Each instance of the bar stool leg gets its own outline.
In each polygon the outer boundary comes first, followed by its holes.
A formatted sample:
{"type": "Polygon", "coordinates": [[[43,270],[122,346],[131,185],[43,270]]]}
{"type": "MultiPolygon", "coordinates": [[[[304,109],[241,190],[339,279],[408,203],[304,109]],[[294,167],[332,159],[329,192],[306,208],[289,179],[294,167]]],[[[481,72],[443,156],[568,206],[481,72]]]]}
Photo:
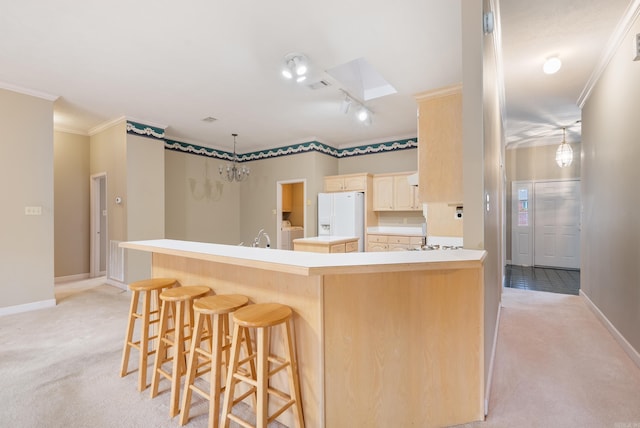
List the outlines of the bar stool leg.
{"type": "Polygon", "coordinates": [[[120,376],[124,377],[127,373],[131,347],[130,344],[133,339],[134,327],[139,297],[139,291],[132,291],[132,296],[130,305],[129,316],[127,324],[127,331],[124,344],[123,355],[121,365],[121,369],[120,376]]]}
{"type": "Polygon", "coordinates": [[[141,337],[140,341],[139,360],[138,366],[140,371],[138,385],[138,390],[143,391],[147,386],[147,366],[149,350],[148,347],[149,338],[150,304],[152,291],[148,291],[144,293],[142,316],[141,337]]]}
{"type": "MultiPolygon", "coordinates": [[[[158,336],[158,346],[156,351],[156,355],[153,372],[150,396],[152,399],[158,395],[159,377],[159,370],[158,370],[167,359],[167,345],[164,339],[168,328],[168,312],[170,311],[174,312],[172,306],[174,306],[172,302],[166,302],[162,305],[160,319],[160,326],[158,336]]],[[[175,323],[175,315],[173,318],[175,323]]]]}
{"type": "Polygon", "coordinates": [[[295,355],[292,330],[293,321],[291,319],[283,324],[284,333],[283,337],[284,341],[285,354],[291,363],[287,366],[290,391],[295,392],[295,403],[293,409],[295,423],[297,428],[301,428],[304,426],[304,422],[302,409],[299,377],[297,360],[295,355]]]}
{"type": "Polygon", "coordinates": [[[268,402],[268,373],[269,369],[268,364],[269,346],[268,333],[265,328],[257,328],[256,335],[257,343],[256,347],[257,357],[257,397],[256,420],[256,428],[267,428],[268,402]]]}
{"type": "Polygon", "coordinates": [[[239,357],[240,345],[240,326],[235,323],[232,338],[232,344],[230,354],[230,361],[227,368],[227,377],[223,409],[224,421],[224,428],[229,428],[230,420],[227,416],[230,412],[233,405],[233,397],[237,380],[234,375],[235,371],[237,370],[239,357]]]}
{"type": "Polygon", "coordinates": [[[184,303],[179,301],[175,303],[176,309],[175,315],[174,342],[174,352],[172,364],[171,394],[170,401],[170,417],[173,417],[178,414],[179,410],[180,380],[184,369],[183,366],[183,359],[185,358],[184,347],[184,308],[184,303]]]}
{"type": "Polygon", "coordinates": [[[192,341],[191,343],[187,367],[188,367],[185,381],[187,385],[184,390],[179,425],[185,425],[189,418],[190,407],[192,396],[192,390],[188,386],[193,384],[196,376],[198,365],[198,356],[196,349],[200,346],[202,334],[202,329],[206,316],[201,316],[201,313],[195,313],[195,323],[192,341]]]}

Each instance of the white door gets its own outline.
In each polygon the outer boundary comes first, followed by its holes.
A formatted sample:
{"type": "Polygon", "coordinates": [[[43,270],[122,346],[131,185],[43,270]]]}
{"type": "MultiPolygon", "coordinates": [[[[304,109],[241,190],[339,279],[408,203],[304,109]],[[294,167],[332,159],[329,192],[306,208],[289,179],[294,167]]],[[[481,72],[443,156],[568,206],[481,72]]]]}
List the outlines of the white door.
{"type": "Polygon", "coordinates": [[[540,182],[535,184],[535,265],[554,267],[580,269],[580,181],[557,181],[555,182],[540,182]]]}
{"type": "Polygon", "coordinates": [[[529,266],[533,265],[533,215],[534,211],[533,182],[512,182],[512,249],[511,262],[515,265],[529,266]]]}
{"type": "Polygon", "coordinates": [[[90,224],[91,231],[90,242],[90,277],[106,275],[107,240],[107,217],[106,194],[106,173],[92,175],[90,179],[90,194],[91,202],[90,213],[91,217],[90,224]]]}

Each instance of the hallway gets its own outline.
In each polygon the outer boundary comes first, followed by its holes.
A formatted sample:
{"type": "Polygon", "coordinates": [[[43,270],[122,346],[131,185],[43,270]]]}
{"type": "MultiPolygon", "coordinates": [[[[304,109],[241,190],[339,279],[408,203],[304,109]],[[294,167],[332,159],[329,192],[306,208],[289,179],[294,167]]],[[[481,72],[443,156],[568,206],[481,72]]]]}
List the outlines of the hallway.
{"type": "Polygon", "coordinates": [[[476,428],[517,427],[563,428],[567,427],[600,428],[640,427],[640,370],[586,305],[581,297],[556,293],[504,288],[488,415],[486,421],[463,425],[476,428]]]}

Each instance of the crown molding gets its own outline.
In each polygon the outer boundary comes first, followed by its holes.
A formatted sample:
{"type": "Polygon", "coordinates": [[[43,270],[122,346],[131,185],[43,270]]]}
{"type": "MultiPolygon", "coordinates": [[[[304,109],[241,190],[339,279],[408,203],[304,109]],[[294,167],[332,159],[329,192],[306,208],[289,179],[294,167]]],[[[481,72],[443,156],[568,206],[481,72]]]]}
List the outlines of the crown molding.
{"type": "Polygon", "coordinates": [[[616,52],[624,40],[625,36],[627,35],[633,24],[640,15],[640,0],[633,0],[629,5],[622,18],[617,25],[604,50],[600,60],[593,71],[585,87],[581,93],[577,101],[578,107],[582,109],[593,89],[597,83],[616,52]]]}
{"type": "Polygon", "coordinates": [[[35,90],[28,88],[26,88],[0,81],[0,89],[4,89],[15,92],[35,97],[43,99],[50,101],[56,101],[59,97],[58,95],[54,95],[40,91],[35,90]]]}
{"type": "Polygon", "coordinates": [[[126,121],[126,116],[122,116],[117,118],[103,123],[92,128],[88,131],[89,136],[92,136],[105,130],[113,126],[121,123],[126,121]]]}
{"type": "Polygon", "coordinates": [[[90,134],[83,130],[68,128],[63,127],[54,125],[54,131],[68,133],[83,136],[90,136],[90,134]]]}

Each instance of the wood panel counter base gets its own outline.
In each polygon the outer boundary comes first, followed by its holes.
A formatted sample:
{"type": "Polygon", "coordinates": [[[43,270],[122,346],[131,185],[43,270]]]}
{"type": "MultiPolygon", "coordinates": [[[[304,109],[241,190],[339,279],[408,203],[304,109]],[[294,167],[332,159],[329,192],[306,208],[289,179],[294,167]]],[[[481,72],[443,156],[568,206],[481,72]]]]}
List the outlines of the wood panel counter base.
{"type": "MultiPolygon", "coordinates": [[[[293,309],[294,340],[298,363],[304,420],[307,427],[425,427],[448,426],[483,420],[484,414],[483,264],[487,252],[470,250],[413,251],[374,253],[325,254],[167,240],[120,243],[123,248],[152,252],[152,276],[176,278],[181,285],[208,285],[217,294],[241,294],[247,296],[251,303],[281,303],[293,309]]],[[[287,390],[287,379],[283,370],[273,379],[275,388],[287,390]]],[[[294,426],[290,408],[278,417],[278,421],[288,426],[294,426]]],[[[279,336],[272,343],[281,343],[279,336]]]]}

